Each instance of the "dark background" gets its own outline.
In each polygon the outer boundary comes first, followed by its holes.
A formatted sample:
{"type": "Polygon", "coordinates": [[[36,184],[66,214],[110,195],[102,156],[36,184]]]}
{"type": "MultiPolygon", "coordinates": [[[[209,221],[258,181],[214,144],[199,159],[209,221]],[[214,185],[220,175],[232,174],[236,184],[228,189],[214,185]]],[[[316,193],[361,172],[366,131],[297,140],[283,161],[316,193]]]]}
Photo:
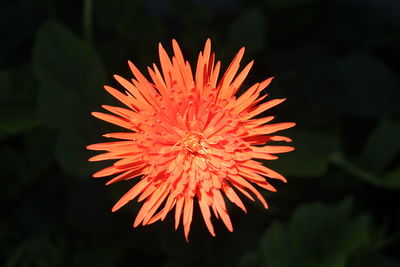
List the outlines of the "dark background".
{"type": "Polygon", "coordinates": [[[400,1],[367,0],[331,1],[316,0],[222,1],[102,0],[70,1],[42,0],[1,0],[0,5],[0,116],[1,181],[0,264],[7,266],[318,266],[400,266],[399,246],[400,240],[400,141],[400,1]],[[272,98],[287,97],[288,101],[268,112],[279,120],[298,122],[297,127],[282,133],[293,138],[296,151],[284,155],[277,161],[265,163],[288,177],[288,184],[273,182],[279,192],[274,193],[262,191],[271,207],[265,211],[260,204],[246,201],[247,215],[234,206],[229,207],[235,230],[230,234],[219,220],[213,219],[217,234],[215,238],[210,236],[196,206],[189,244],[185,242],[182,228],[173,231],[173,216],[168,216],[165,222],[135,229],[131,226],[140,205],[133,202],[117,213],[111,213],[111,207],[132,185],[132,180],[105,187],[106,179],[92,179],[90,174],[110,163],[88,163],[87,158],[94,154],[85,150],[86,145],[102,141],[101,134],[119,129],[90,117],[90,111],[99,110],[101,104],[115,104],[115,100],[101,88],[105,84],[116,86],[111,76],[116,73],[130,78],[126,60],[131,59],[144,73],[146,66],[158,61],[157,45],[160,40],[170,53],[172,38],[177,38],[192,67],[207,37],[212,38],[214,50],[225,68],[241,46],[246,46],[245,63],[255,58],[255,65],[243,88],[271,76],[277,77],[265,91],[272,98]]]}

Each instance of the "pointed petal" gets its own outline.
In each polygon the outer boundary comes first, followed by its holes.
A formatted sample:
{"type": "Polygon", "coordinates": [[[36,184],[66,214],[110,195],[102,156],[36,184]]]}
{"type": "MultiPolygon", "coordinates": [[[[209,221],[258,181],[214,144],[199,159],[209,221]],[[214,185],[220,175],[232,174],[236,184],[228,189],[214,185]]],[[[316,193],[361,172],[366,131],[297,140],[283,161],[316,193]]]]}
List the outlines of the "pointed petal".
{"type": "Polygon", "coordinates": [[[192,222],[193,210],[193,198],[189,197],[188,199],[185,199],[184,209],[183,216],[183,221],[185,238],[188,243],[188,238],[190,230],[191,222],[192,222]]]}
{"type": "Polygon", "coordinates": [[[247,76],[253,65],[254,61],[252,60],[250,63],[245,66],[245,67],[235,79],[232,84],[232,86],[234,89],[234,91],[232,95],[235,95],[238,90],[247,76]]]}
{"type": "Polygon", "coordinates": [[[286,123],[281,123],[271,124],[248,130],[248,136],[259,135],[265,135],[269,134],[282,130],[294,127],[296,124],[297,123],[289,122],[284,122],[286,123]]]}
{"type": "Polygon", "coordinates": [[[273,107],[285,101],[287,99],[274,99],[262,104],[261,104],[258,106],[252,111],[247,114],[245,118],[251,118],[273,107]]]}
{"type": "Polygon", "coordinates": [[[91,113],[93,116],[105,121],[130,130],[134,129],[134,125],[129,121],[125,119],[112,115],[99,112],[93,112],[91,113]]]}
{"type": "Polygon", "coordinates": [[[258,147],[252,147],[253,151],[264,153],[273,154],[280,153],[284,153],[289,152],[294,150],[294,147],[288,146],[272,146],[266,145],[268,146],[258,147]]]}
{"type": "Polygon", "coordinates": [[[232,232],[233,230],[233,228],[230,218],[226,209],[225,202],[221,193],[220,194],[220,190],[215,189],[213,190],[214,200],[215,206],[217,211],[221,217],[222,220],[229,231],[232,232]]]}
{"type": "Polygon", "coordinates": [[[184,201],[184,199],[183,197],[179,197],[177,200],[175,210],[175,229],[177,229],[179,225],[180,220],[182,212],[183,205],[184,201]]]}
{"type": "Polygon", "coordinates": [[[162,71],[166,85],[168,88],[172,87],[172,82],[170,74],[172,71],[172,64],[168,55],[165,50],[162,46],[160,42],[159,44],[159,54],[162,71]]]}
{"type": "Polygon", "coordinates": [[[212,236],[215,236],[215,234],[213,226],[210,218],[211,218],[210,208],[209,207],[204,200],[199,200],[199,204],[203,218],[208,229],[212,236]]]}
{"type": "Polygon", "coordinates": [[[229,95],[229,97],[233,95],[233,92],[228,92],[226,91],[231,83],[239,68],[240,64],[239,64],[244,54],[245,49],[246,48],[242,47],[237,54],[233,60],[220,81],[221,85],[220,87],[222,92],[221,96],[225,97],[229,95]]]}
{"type": "Polygon", "coordinates": [[[148,183],[147,179],[143,179],[139,182],[133,187],[116,203],[112,209],[112,212],[114,212],[118,210],[127,203],[133,199],[142,192],[148,185],[149,187],[149,181],[148,183]]]}
{"type": "Polygon", "coordinates": [[[243,203],[239,197],[233,189],[233,188],[228,185],[224,185],[224,191],[226,195],[231,202],[235,204],[240,208],[246,213],[247,213],[247,211],[243,203]]]}

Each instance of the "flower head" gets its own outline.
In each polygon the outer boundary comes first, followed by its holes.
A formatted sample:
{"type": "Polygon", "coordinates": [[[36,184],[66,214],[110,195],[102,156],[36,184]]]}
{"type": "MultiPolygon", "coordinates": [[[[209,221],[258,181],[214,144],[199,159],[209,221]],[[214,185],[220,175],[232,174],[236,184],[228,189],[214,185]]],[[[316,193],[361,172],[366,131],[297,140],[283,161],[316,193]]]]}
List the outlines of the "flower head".
{"type": "Polygon", "coordinates": [[[95,173],[93,178],[115,175],[106,185],[123,180],[136,179],[137,183],[115,204],[112,211],[116,211],[130,201],[137,197],[139,202],[144,202],[134,221],[134,227],[164,220],[168,213],[175,209],[175,229],[182,222],[186,239],[188,239],[193,213],[194,203],[198,202],[205,223],[210,233],[215,236],[211,216],[211,210],[217,218],[221,218],[229,231],[234,231],[225,203],[225,197],[246,212],[246,208],[237,192],[254,201],[253,194],[268,209],[265,199],[254,185],[272,191],[277,191],[266,179],[266,177],[280,180],[286,182],[285,178],[254,159],[271,160],[278,158],[274,154],[286,152],[293,150],[291,146],[272,146],[266,144],[272,141],[292,141],[286,137],[275,135],[275,132],[292,127],[295,123],[280,123],[268,124],[274,116],[254,118],[274,106],[280,104],[285,99],[276,99],[265,101],[266,95],[260,95],[261,91],[271,83],[272,78],[256,83],[239,96],[235,96],[253,64],[252,61],[237,74],[244,51],[244,47],[239,51],[219,81],[220,62],[215,62],[215,54],[211,52],[211,42],[207,39],[204,50],[199,55],[195,72],[184,58],[177,42],[172,40],[174,55],[171,60],[160,43],[159,52],[161,71],[155,64],[147,69],[152,80],[148,80],[130,61],[129,65],[134,77],[130,81],[117,75],[113,76],[125,89],[124,93],[108,86],[104,88],[127,107],[124,108],[104,105],[103,108],[113,114],[93,112],[93,116],[126,129],[125,132],[112,133],[103,135],[120,141],[94,144],[86,147],[91,150],[107,151],[89,159],[90,161],[117,160],[113,165],[95,173]]]}

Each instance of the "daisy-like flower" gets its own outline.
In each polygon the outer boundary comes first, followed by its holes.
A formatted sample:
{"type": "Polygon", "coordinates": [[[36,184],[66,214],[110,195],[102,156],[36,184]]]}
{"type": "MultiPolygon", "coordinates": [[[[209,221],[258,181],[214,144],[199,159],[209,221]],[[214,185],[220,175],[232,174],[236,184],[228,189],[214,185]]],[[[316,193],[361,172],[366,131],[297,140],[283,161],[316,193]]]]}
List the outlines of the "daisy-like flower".
{"type": "Polygon", "coordinates": [[[273,134],[279,131],[292,127],[296,124],[290,122],[269,124],[275,116],[257,118],[260,114],[286,100],[276,99],[265,101],[266,95],[260,96],[261,91],[270,84],[272,78],[256,83],[239,96],[235,96],[253,64],[253,60],[237,74],[245,49],[240,50],[219,80],[220,62],[215,62],[215,54],[211,52],[211,42],[207,39],[204,50],[199,55],[195,72],[184,58],[177,42],[172,40],[174,55],[171,60],[160,43],[159,52],[161,71],[155,64],[147,69],[152,80],[148,80],[129,60],[129,66],[134,76],[131,81],[115,74],[115,78],[125,89],[124,93],[105,85],[106,90],[126,106],[125,108],[105,105],[101,107],[114,114],[92,112],[93,116],[124,128],[125,132],[104,134],[106,138],[121,139],[116,141],[89,145],[87,149],[107,152],[93,157],[88,161],[117,160],[113,165],[93,174],[95,178],[119,174],[107,182],[107,185],[123,180],[136,179],[137,183],[116,203],[112,210],[116,211],[130,201],[137,197],[139,202],[144,202],[134,221],[134,226],[151,224],[159,220],[164,220],[169,212],[175,209],[175,230],[182,220],[186,241],[188,237],[193,215],[194,203],[198,202],[204,221],[211,235],[216,236],[211,220],[211,209],[216,218],[221,218],[229,231],[234,231],[226,206],[225,197],[246,212],[246,208],[237,192],[254,201],[253,195],[268,209],[265,199],[254,185],[272,191],[277,191],[266,179],[266,177],[287,182],[283,176],[265,166],[255,159],[268,160],[278,159],[274,154],[292,151],[294,147],[266,145],[272,141],[282,141],[291,142],[289,138],[273,134]]]}

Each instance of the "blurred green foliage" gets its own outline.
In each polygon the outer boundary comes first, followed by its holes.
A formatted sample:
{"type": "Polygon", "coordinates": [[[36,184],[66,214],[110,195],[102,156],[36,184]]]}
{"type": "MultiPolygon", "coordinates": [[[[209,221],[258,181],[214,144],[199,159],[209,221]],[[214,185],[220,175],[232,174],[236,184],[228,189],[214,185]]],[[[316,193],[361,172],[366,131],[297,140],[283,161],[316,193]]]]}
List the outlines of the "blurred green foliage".
{"type": "MultiPolygon", "coordinates": [[[[376,252],[382,244],[381,235],[378,230],[372,228],[371,223],[371,217],[366,214],[359,215],[353,218],[350,215],[352,211],[351,200],[347,200],[334,206],[331,206],[318,203],[303,205],[294,210],[293,214],[289,222],[285,224],[278,222],[273,222],[260,239],[259,249],[254,252],[252,256],[244,259],[241,265],[248,266],[353,266],[363,266],[367,263],[366,258],[371,258],[376,252]]],[[[378,266],[382,266],[379,262],[378,266]]]]}
{"type": "Polygon", "coordinates": [[[5,266],[169,266],[361,266],[400,266],[398,251],[400,240],[400,141],[400,4],[395,1],[251,0],[198,1],[170,0],[166,1],[96,0],[72,1],[7,0],[0,2],[0,136],[2,159],[0,163],[1,176],[0,189],[3,214],[0,223],[0,265],[5,266]],[[255,66],[243,88],[270,76],[277,77],[265,92],[272,98],[287,97],[287,102],[269,112],[280,121],[296,121],[298,125],[284,134],[294,139],[296,150],[278,160],[264,163],[285,175],[290,183],[284,185],[274,181],[278,193],[263,192],[271,207],[266,211],[258,204],[247,201],[248,215],[244,215],[235,207],[228,206],[236,230],[231,234],[215,219],[217,238],[209,236],[196,206],[190,242],[185,243],[181,228],[175,233],[171,216],[163,223],[132,229],[131,224],[139,206],[133,202],[116,215],[109,212],[113,204],[133,183],[129,181],[104,188],[104,180],[91,179],[90,174],[105,165],[86,162],[92,154],[85,149],[86,145],[100,141],[102,134],[119,129],[96,120],[89,115],[102,105],[116,103],[102,88],[103,84],[116,85],[112,78],[114,72],[129,78],[127,59],[132,60],[145,73],[145,67],[157,61],[157,43],[161,41],[169,52],[171,39],[177,38],[187,58],[193,63],[208,36],[212,39],[214,49],[225,67],[242,45],[246,47],[245,63],[255,58],[255,66]]]}

